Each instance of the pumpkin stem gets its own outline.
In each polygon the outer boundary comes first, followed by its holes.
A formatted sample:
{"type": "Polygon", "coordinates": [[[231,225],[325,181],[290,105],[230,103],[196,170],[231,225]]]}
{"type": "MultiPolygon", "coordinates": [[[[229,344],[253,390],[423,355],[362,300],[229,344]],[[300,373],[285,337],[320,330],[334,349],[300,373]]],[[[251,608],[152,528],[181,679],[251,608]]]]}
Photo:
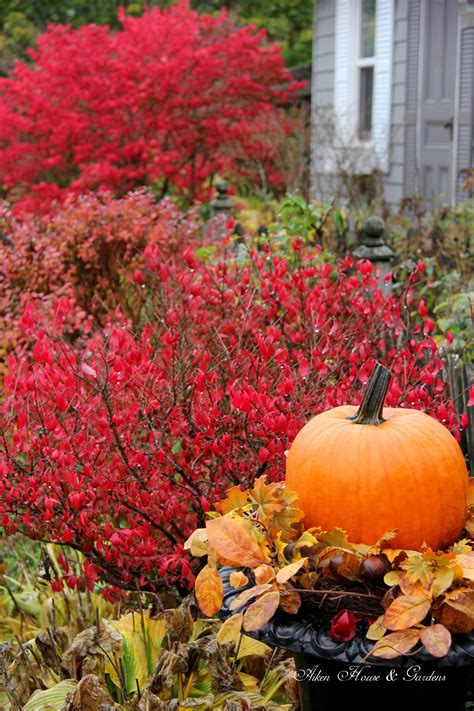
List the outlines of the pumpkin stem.
{"type": "Polygon", "coordinates": [[[389,369],[377,362],[367,384],[363,399],[357,411],[354,415],[347,418],[357,424],[368,424],[377,425],[381,424],[385,421],[382,415],[385,397],[391,380],[391,373],[389,369]]]}

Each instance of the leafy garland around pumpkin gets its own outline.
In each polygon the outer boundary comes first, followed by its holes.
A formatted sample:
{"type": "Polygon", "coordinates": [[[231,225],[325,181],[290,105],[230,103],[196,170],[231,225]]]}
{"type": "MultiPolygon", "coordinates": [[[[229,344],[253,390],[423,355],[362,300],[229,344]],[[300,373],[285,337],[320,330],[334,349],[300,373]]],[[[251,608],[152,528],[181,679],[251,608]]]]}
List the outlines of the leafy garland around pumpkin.
{"type": "Polygon", "coordinates": [[[327,532],[314,527],[305,531],[302,522],[304,514],[296,505],[297,494],[287,489],[283,483],[269,483],[263,476],[256,480],[253,488],[245,492],[236,486],[229,490],[227,498],[217,504],[204,528],[196,529],[184,546],[195,556],[207,556],[207,563],[196,577],[195,592],[200,609],[208,616],[215,616],[222,606],[224,591],[219,566],[232,566],[238,569],[230,575],[230,584],[237,592],[229,607],[233,614],[225,621],[219,636],[221,642],[235,641],[242,632],[253,632],[263,627],[278,610],[296,615],[304,599],[319,594],[324,602],[336,601],[339,611],[328,625],[330,634],[334,639],[347,640],[355,636],[359,615],[367,620],[367,638],[376,642],[370,654],[387,659],[418,651],[423,646],[433,657],[444,657],[452,644],[451,633],[468,633],[474,629],[474,544],[466,538],[457,542],[446,551],[437,552],[425,547],[419,551],[389,549],[389,542],[396,532],[388,532],[374,546],[350,543],[344,531],[337,529],[327,532]],[[385,611],[375,618],[369,610],[378,608],[385,611]]]}

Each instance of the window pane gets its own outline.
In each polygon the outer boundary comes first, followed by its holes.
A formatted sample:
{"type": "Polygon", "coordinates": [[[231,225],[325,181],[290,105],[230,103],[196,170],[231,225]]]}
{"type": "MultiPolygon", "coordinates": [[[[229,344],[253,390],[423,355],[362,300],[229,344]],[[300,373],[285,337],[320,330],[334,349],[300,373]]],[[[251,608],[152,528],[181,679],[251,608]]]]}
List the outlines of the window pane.
{"type": "Polygon", "coordinates": [[[372,109],[373,83],[374,67],[364,67],[360,69],[360,84],[359,107],[359,138],[363,140],[367,140],[371,138],[372,124],[372,109]]]}
{"type": "Polygon", "coordinates": [[[361,33],[361,44],[360,57],[362,58],[374,56],[375,50],[375,20],[376,0],[362,0],[361,33]]]}

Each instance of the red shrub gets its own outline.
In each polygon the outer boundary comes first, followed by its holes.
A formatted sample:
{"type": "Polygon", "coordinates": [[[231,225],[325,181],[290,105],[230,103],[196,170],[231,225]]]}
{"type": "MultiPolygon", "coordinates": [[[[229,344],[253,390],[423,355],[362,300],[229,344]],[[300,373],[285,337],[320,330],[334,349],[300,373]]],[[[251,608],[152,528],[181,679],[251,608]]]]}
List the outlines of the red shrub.
{"type": "MultiPolygon", "coordinates": [[[[134,587],[136,577],[143,587],[192,578],[181,542],[200,523],[214,499],[221,497],[230,484],[249,484],[264,471],[273,479],[283,476],[285,450],[307,418],[320,411],[346,402],[356,402],[376,359],[391,366],[394,376],[386,404],[400,403],[428,411],[454,430],[457,423],[439,373],[441,365],[434,341],[424,331],[411,291],[406,296],[413,317],[409,323],[403,297],[383,298],[363,264],[351,275],[351,259],[346,258],[335,271],[331,265],[318,263],[316,250],[306,248],[294,254],[300,265],[289,269],[289,262],[269,252],[252,255],[244,268],[229,256],[210,264],[188,247],[179,257],[165,256],[156,241],[145,248],[146,267],[130,279],[148,322],[142,333],[134,335],[125,319],[117,319],[102,331],[89,336],[73,346],[37,327],[38,315],[30,307],[22,324],[36,340],[30,361],[11,358],[1,424],[0,453],[0,522],[9,533],[20,529],[33,538],[58,540],[83,550],[100,574],[111,582],[134,587]]],[[[63,303],[63,316],[68,320],[67,303],[63,303]]]]}
{"type": "Polygon", "coordinates": [[[199,239],[202,229],[195,211],[188,212],[185,217],[168,198],[156,203],[150,191],[140,190],[117,201],[107,194],[81,196],[74,200],[70,199],[54,217],[25,215],[21,221],[17,220],[5,204],[0,206],[0,329],[4,341],[0,348],[5,352],[14,349],[21,335],[19,326],[25,307],[32,300],[41,305],[46,319],[55,322],[54,303],[65,298],[78,307],[74,310],[75,320],[68,320],[69,333],[81,333],[85,320],[92,316],[100,322],[111,316],[117,307],[133,318],[141,307],[126,278],[135,268],[140,269],[143,262],[143,251],[149,242],[160,244],[160,249],[169,254],[182,250],[184,244],[193,244],[199,239]]]}
{"type": "Polygon", "coordinates": [[[246,153],[272,184],[281,182],[274,155],[267,150],[271,125],[278,136],[282,129],[288,132],[292,127],[278,106],[291,100],[298,85],[291,82],[278,47],[264,44],[264,35],[249,27],[238,28],[223,11],[216,17],[191,11],[187,2],[179,2],[167,10],[151,9],[138,19],[121,14],[122,31],[112,32],[106,26],[88,25],[75,30],[65,26],[52,26],[39,38],[38,49],[32,52],[33,64],[18,63],[11,77],[0,79],[0,180],[11,192],[11,196],[23,209],[49,209],[53,200],[105,186],[119,196],[137,185],[154,184],[163,196],[171,188],[192,199],[208,195],[210,182],[215,173],[241,174],[247,170],[246,153]]]}

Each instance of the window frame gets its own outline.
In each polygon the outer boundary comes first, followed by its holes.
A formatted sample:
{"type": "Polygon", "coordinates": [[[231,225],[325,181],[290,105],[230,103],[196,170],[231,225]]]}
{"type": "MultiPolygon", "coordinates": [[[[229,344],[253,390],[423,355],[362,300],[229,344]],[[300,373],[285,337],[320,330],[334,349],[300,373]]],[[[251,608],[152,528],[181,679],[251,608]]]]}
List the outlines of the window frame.
{"type": "Polygon", "coordinates": [[[361,58],[361,42],[362,4],[361,0],[336,0],[335,45],[334,111],[339,134],[349,147],[361,152],[362,163],[366,172],[370,172],[376,166],[385,172],[389,172],[389,138],[391,123],[392,68],[394,19],[394,0],[376,0],[374,57],[361,58]],[[365,66],[374,66],[372,105],[372,122],[370,139],[359,139],[360,80],[360,70],[365,66]]]}

